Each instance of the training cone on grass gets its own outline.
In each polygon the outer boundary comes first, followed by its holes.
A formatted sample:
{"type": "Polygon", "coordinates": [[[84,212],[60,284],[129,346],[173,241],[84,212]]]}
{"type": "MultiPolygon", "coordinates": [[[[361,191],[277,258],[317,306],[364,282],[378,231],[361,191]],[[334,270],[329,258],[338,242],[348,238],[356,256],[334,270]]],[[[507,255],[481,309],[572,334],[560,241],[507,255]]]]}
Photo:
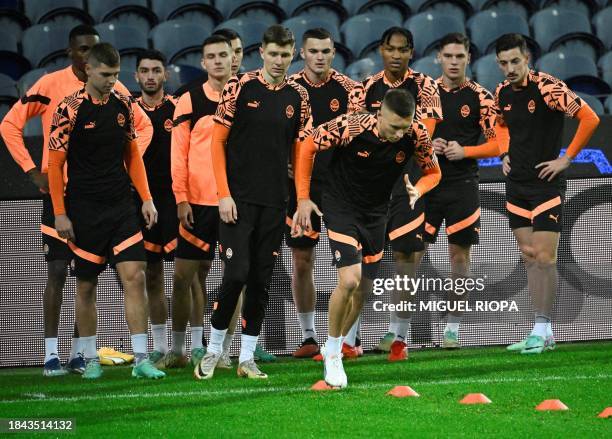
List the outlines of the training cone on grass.
{"type": "Polygon", "coordinates": [[[459,401],[461,404],[465,404],[469,405],[474,404],[489,404],[493,402],[485,395],[481,393],[473,393],[465,396],[463,399],[459,401]]]}
{"type": "Polygon", "coordinates": [[[557,399],[553,400],[545,400],[541,402],[537,407],[536,405],[536,410],[541,411],[552,411],[569,410],[569,409],[564,403],[557,399]]]}
{"type": "Polygon", "coordinates": [[[392,396],[400,398],[409,397],[419,397],[420,395],[410,387],[408,386],[396,386],[389,391],[385,394],[392,396]]]}
{"type": "Polygon", "coordinates": [[[612,417],[612,407],[607,407],[597,416],[600,418],[608,418],[612,417]]]}
{"type": "Polygon", "coordinates": [[[322,391],[333,390],[337,390],[336,388],[329,386],[324,380],[320,380],[318,381],[309,388],[313,391],[322,391]]]}

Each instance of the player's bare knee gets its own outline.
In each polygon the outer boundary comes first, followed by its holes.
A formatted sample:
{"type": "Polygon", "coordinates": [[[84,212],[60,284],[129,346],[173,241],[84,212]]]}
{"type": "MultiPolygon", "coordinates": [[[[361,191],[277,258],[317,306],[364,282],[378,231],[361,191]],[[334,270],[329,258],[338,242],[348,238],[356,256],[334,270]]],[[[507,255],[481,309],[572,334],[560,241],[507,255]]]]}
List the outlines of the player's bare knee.
{"type": "Polygon", "coordinates": [[[61,260],[54,261],[50,261],[47,263],[47,267],[48,285],[54,288],[58,289],[62,289],[65,283],[67,275],[67,261],[61,260]]]}
{"type": "Polygon", "coordinates": [[[555,265],[557,260],[557,256],[554,252],[543,250],[537,252],[534,258],[535,262],[539,268],[547,268],[548,266],[555,265]]]}
{"type": "Polygon", "coordinates": [[[534,263],[536,259],[536,255],[533,246],[523,245],[519,246],[521,257],[526,264],[534,263]]]}
{"type": "Polygon", "coordinates": [[[346,271],[339,274],[339,286],[345,290],[352,294],[358,289],[360,283],[361,277],[360,273],[355,270],[346,271]]]}
{"type": "Polygon", "coordinates": [[[293,256],[293,263],[294,271],[297,276],[302,277],[311,275],[313,269],[314,261],[314,255],[312,249],[300,249],[296,248],[292,250],[293,256]]]}

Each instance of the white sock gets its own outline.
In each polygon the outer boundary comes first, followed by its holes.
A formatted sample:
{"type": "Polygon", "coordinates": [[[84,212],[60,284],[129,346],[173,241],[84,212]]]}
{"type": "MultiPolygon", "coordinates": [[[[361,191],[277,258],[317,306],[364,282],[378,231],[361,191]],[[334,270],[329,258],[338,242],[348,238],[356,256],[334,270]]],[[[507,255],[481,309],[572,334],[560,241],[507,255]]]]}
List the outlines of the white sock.
{"type": "Polygon", "coordinates": [[[186,352],[185,347],[185,338],[186,334],[185,331],[179,332],[172,331],[171,335],[172,337],[172,350],[173,352],[184,356],[186,352]]]}
{"type": "Polygon", "coordinates": [[[535,323],[531,335],[546,337],[547,327],[547,323],[535,323]]]}
{"type": "Polygon", "coordinates": [[[402,342],[406,342],[408,332],[410,328],[411,318],[404,319],[396,316],[397,323],[397,332],[395,332],[396,335],[394,340],[398,340],[402,342]]]}
{"type": "Polygon", "coordinates": [[[166,323],[161,324],[151,324],[151,330],[153,338],[153,350],[164,354],[168,352],[168,343],[166,323]]]}
{"type": "Polygon", "coordinates": [[[241,346],[239,358],[239,364],[254,358],[254,353],[258,339],[258,336],[253,336],[242,334],[241,337],[241,346]]]}
{"type": "Polygon", "coordinates": [[[142,334],[135,334],[131,335],[132,348],[135,355],[142,354],[146,355],[147,351],[147,344],[148,338],[146,333],[142,334]]]}
{"type": "Polygon", "coordinates": [[[85,359],[89,360],[98,358],[96,347],[96,335],[86,337],[80,337],[81,345],[82,349],[85,359]]]}
{"type": "Polygon", "coordinates": [[[341,352],[342,340],[344,339],[341,337],[334,337],[328,336],[325,346],[325,352],[327,356],[338,356],[341,352]]]}
{"type": "Polygon", "coordinates": [[[553,337],[552,326],[550,322],[546,323],[546,337],[553,337]]]}
{"type": "Polygon", "coordinates": [[[82,354],[82,352],[80,338],[77,338],[73,337],[72,342],[71,350],[69,360],[73,360],[72,359],[77,357],[79,355],[77,354],[82,354]]]}
{"type": "Polygon", "coordinates": [[[219,330],[211,326],[210,341],[206,351],[214,353],[218,355],[221,355],[223,351],[223,344],[225,337],[227,333],[227,329],[223,330],[219,330]]]}
{"type": "Polygon", "coordinates": [[[303,340],[310,338],[316,339],[315,316],[315,312],[302,313],[298,313],[299,323],[300,321],[300,327],[302,332],[303,340]]]}
{"type": "Polygon", "coordinates": [[[193,327],[192,325],[191,330],[191,349],[203,348],[202,339],[203,331],[203,327],[193,327]]]}
{"type": "Polygon", "coordinates": [[[356,343],[357,332],[359,327],[360,322],[360,318],[357,319],[357,320],[350,329],[348,333],[345,335],[344,339],[344,343],[345,343],[350,346],[354,347],[356,343]]]}
{"type": "Polygon", "coordinates": [[[231,345],[233,341],[234,334],[230,334],[228,331],[225,336],[223,341],[222,344],[223,353],[228,353],[231,347],[231,345]]]}
{"type": "Polygon", "coordinates": [[[394,333],[392,334],[397,334],[398,329],[398,325],[397,318],[395,314],[395,312],[390,312],[390,320],[389,327],[387,332],[394,333]]]}
{"type": "Polygon", "coordinates": [[[58,350],[58,338],[56,337],[48,337],[50,338],[45,338],[45,362],[49,361],[50,359],[54,357],[58,357],[59,359],[58,350]]]}

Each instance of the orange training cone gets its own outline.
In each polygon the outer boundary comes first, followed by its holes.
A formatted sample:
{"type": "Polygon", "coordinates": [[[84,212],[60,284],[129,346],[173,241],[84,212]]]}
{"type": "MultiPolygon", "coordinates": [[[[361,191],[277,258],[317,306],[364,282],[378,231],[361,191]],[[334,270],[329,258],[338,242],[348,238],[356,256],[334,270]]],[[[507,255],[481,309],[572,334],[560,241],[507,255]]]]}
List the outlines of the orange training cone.
{"type": "Polygon", "coordinates": [[[557,399],[553,400],[545,400],[541,402],[537,407],[536,405],[536,410],[543,411],[550,411],[569,410],[569,408],[563,403],[560,400],[557,399]]]}
{"type": "Polygon", "coordinates": [[[310,389],[314,391],[319,391],[336,390],[336,389],[330,386],[323,380],[319,380],[313,385],[312,385],[310,389]]]}
{"type": "Polygon", "coordinates": [[[458,401],[462,404],[489,404],[493,402],[485,395],[481,393],[473,393],[466,395],[462,400],[458,401]]]}
{"type": "Polygon", "coordinates": [[[608,418],[612,417],[612,407],[607,407],[597,416],[600,418],[608,418]]]}
{"type": "Polygon", "coordinates": [[[408,386],[396,386],[392,389],[390,390],[385,394],[392,396],[400,398],[409,397],[419,397],[420,395],[410,387],[408,386]]]}

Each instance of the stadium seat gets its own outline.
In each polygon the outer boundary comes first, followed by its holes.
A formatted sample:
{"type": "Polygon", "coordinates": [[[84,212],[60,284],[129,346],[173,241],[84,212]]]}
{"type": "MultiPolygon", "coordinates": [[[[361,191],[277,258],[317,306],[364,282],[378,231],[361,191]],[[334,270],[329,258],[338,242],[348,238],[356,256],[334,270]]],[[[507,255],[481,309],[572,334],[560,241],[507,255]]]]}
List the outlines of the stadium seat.
{"type": "Polygon", "coordinates": [[[27,71],[31,68],[30,62],[19,53],[19,49],[16,36],[13,35],[3,30],[0,30],[0,73],[5,74],[16,80],[22,76],[27,71]]]}
{"type": "Polygon", "coordinates": [[[26,73],[18,80],[17,85],[19,96],[24,96],[31,87],[44,75],[53,70],[46,68],[39,68],[37,69],[33,69],[26,73]]]}
{"type": "Polygon", "coordinates": [[[55,58],[61,57],[65,57],[68,44],[68,39],[70,28],[59,25],[49,24],[39,24],[29,28],[24,32],[22,41],[23,49],[23,55],[29,60],[33,67],[43,67],[52,63],[55,58]]]}
{"type": "Polygon", "coordinates": [[[597,115],[601,115],[605,114],[604,106],[598,98],[589,94],[583,93],[578,92],[577,95],[587,103],[597,115]]]}
{"type": "Polygon", "coordinates": [[[537,69],[550,74],[564,81],[572,77],[585,75],[597,77],[598,74],[596,64],[588,57],[571,53],[556,51],[544,55],[537,61],[536,65],[537,69]]]}
{"type": "Polygon", "coordinates": [[[430,51],[435,50],[438,42],[445,34],[452,32],[460,32],[465,33],[464,23],[454,16],[429,12],[423,12],[410,18],[405,22],[404,26],[410,30],[414,37],[414,42],[416,55],[424,56],[428,55],[430,51]]]}
{"type": "Polygon", "coordinates": [[[202,69],[191,66],[181,65],[169,65],[167,69],[169,73],[168,80],[165,85],[165,89],[167,92],[172,94],[176,92],[182,85],[187,84],[201,77],[204,73],[202,69]]]}
{"type": "Polygon", "coordinates": [[[550,7],[563,8],[577,12],[582,14],[589,18],[600,8],[596,0],[543,0],[540,5],[542,9],[550,7]]]}
{"type": "Polygon", "coordinates": [[[102,23],[95,26],[96,30],[99,32],[101,41],[108,42],[118,49],[122,55],[127,51],[131,51],[145,49],[148,47],[148,42],[147,35],[142,33],[140,29],[127,25],[116,23],[102,23]]]}
{"type": "Polygon", "coordinates": [[[474,11],[472,6],[469,1],[465,0],[404,0],[410,8],[413,14],[427,12],[451,15],[463,21],[473,14],[474,11]]]}
{"type": "Polygon", "coordinates": [[[393,18],[397,20],[397,25],[401,26],[405,19],[407,19],[410,15],[410,9],[407,4],[397,0],[374,0],[362,5],[357,12],[358,14],[371,13],[393,18]]]}
{"type": "Polygon", "coordinates": [[[89,0],[88,2],[90,15],[98,22],[111,22],[131,25],[140,28],[142,31],[147,32],[158,23],[158,19],[154,12],[148,8],[148,4],[147,0],[89,0]]]}
{"type": "Polygon", "coordinates": [[[198,54],[198,59],[201,59],[201,52],[202,42],[211,34],[212,30],[196,23],[171,20],[162,23],[154,27],[151,31],[149,35],[154,47],[164,53],[170,63],[175,62],[175,59],[182,57],[188,53],[195,52],[198,54]]]}
{"type": "Polygon", "coordinates": [[[361,53],[369,50],[372,46],[377,45],[383,32],[387,29],[396,25],[393,19],[372,14],[361,14],[352,17],[343,23],[340,29],[344,38],[344,42],[356,57],[361,57],[361,53]]]}
{"type": "Polygon", "coordinates": [[[607,82],[612,87],[612,50],[605,55],[600,58],[598,62],[598,66],[602,72],[602,76],[603,80],[607,82]]]}
{"type": "Polygon", "coordinates": [[[553,50],[560,45],[572,39],[580,39],[585,41],[592,45],[599,53],[604,46],[596,36],[592,34],[590,21],[585,15],[563,8],[547,8],[536,13],[531,17],[530,22],[533,29],[533,35],[536,40],[544,51],[548,51],[553,50]]]}
{"type": "Polygon", "coordinates": [[[18,92],[16,83],[14,79],[4,74],[0,73],[0,102],[4,103],[13,104],[18,98],[18,92]]]}
{"type": "Polygon", "coordinates": [[[244,71],[250,71],[258,69],[262,66],[262,59],[259,50],[259,46],[255,45],[251,45],[249,48],[244,50],[243,58],[241,68],[244,71]]]}
{"type": "Polygon", "coordinates": [[[480,53],[487,53],[500,35],[508,33],[519,33],[525,35],[529,35],[529,26],[526,20],[520,15],[492,10],[488,10],[477,13],[468,20],[467,25],[470,32],[471,41],[476,45],[480,53]]]}
{"type": "Polygon", "coordinates": [[[134,75],[135,73],[135,69],[126,69],[122,63],[122,68],[119,75],[119,80],[128,90],[132,95],[140,95],[141,93],[140,88],[136,80],[134,75]]]}
{"type": "Polygon", "coordinates": [[[0,8],[0,28],[19,39],[22,35],[23,31],[31,24],[29,20],[23,13],[18,10],[2,8],[0,8]]]}
{"type": "MultiPolygon", "coordinates": [[[[494,10],[500,12],[519,14],[526,20],[538,9],[539,0],[534,1],[532,0],[476,0],[479,4],[478,9],[483,10],[494,10]]],[[[477,8],[475,5],[474,7],[475,11],[477,8]]],[[[474,1],[470,2],[474,5],[474,1]]]]}
{"type": "Polygon", "coordinates": [[[206,26],[212,28],[224,19],[221,14],[212,4],[212,0],[176,0],[172,1],[164,0],[152,0],[152,9],[161,21],[170,20],[175,20],[188,21],[202,23],[206,26]]]}
{"type": "MultiPolygon", "coordinates": [[[[344,8],[341,3],[327,0],[312,0],[307,2],[303,2],[298,6],[294,8],[290,15],[293,16],[305,16],[324,17],[329,20],[334,22],[337,27],[340,27],[343,22],[347,19],[348,15],[347,11],[344,8]]],[[[282,8],[284,6],[280,3],[288,3],[284,1],[280,1],[279,3],[282,8]]]]}
{"type": "Polygon", "coordinates": [[[281,23],[286,27],[292,31],[295,37],[296,43],[296,56],[299,56],[299,51],[302,45],[302,37],[305,31],[309,29],[321,27],[329,31],[331,34],[335,42],[341,42],[341,37],[339,29],[331,21],[322,18],[307,16],[299,16],[290,18],[281,23]]]}
{"type": "Polygon", "coordinates": [[[595,28],[596,34],[603,43],[607,49],[612,49],[612,6],[604,9],[597,13],[594,17],[592,22],[595,28]]]}
{"type": "MultiPolygon", "coordinates": [[[[349,16],[355,15],[358,14],[358,10],[363,6],[370,2],[370,0],[342,0],[342,4],[346,10],[349,16]]],[[[285,0],[285,4],[286,3],[291,0],[285,0]]],[[[279,4],[284,2],[280,1],[279,0],[279,4]]]]}
{"type": "Polygon", "coordinates": [[[272,1],[233,0],[225,0],[216,3],[217,7],[225,18],[240,18],[260,21],[265,23],[269,26],[278,23],[286,18],[285,12],[272,1]],[[229,15],[225,12],[229,10],[229,15]]]}
{"type": "Polygon", "coordinates": [[[259,21],[236,18],[221,22],[215,29],[227,28],[235,30],[241,37],[243,46],[245,49],[249,46],[255,44],[261,44],[263,33],[268,28],[267,24],[259,21]]]}
{"type": "Polygon", "coordinates": [[[25,13],[32,23],[54,23],[58,24],[71,25],[75,23],[89,24],[93,24],[93,18],[86,12],[83,0],[24,0],[24,7],[25,13]]]}
{"type": "Polygon", "coordinates": [[[495,92],[497,85],[505,80],[504,76],[497,64],[495,54],[489,54],[478,59],[473,65],[473,72],[474,72],[476,81],[484,87],[493,93],[495,92]]]}
{"type": "Polygon", "coordinates": [[[359,81],[363,81],[367,77],[382,70],[383,68],[382,61],[379,65],[376,61],[368,58],[363,59],[359,60],[352,63],[346,68],[345,74],[354,80],[359,81]]]}
{"type": "Polygon", "coordinates": [[[10,109],[11,107],[11,105],[7,103],[4,103],[0,102],[0,121],[3,120],[6,115],[10,109]]]}
{"type": "Polygon", "coordinates": [[[607,111],[608,114],[612,114],[612,95],[610,95],[606,98],[605,103],[605,107],[607,111]]]}

